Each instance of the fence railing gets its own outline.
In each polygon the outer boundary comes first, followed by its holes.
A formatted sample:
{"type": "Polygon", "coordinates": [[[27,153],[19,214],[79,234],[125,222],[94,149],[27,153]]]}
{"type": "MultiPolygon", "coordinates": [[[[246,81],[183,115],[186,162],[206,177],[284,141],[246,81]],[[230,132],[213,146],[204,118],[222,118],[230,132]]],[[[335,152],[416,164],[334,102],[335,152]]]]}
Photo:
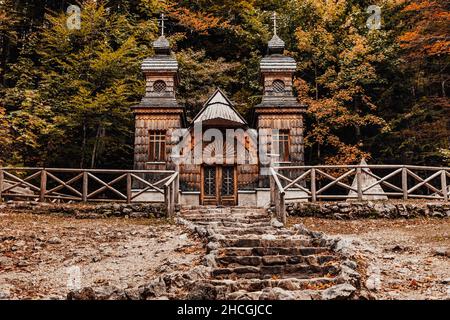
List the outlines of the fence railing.
{"type": "Polygon", "coordinates": [[[351,166],[337,165],[335,166],[282,166],[272,167],[270,176],[271,186],[271,201],[275,206],[280,221],[285,222],[285,203],[299,201],[350,200],[361,200],[414,199],[421,199],[449,201],[450,195],[450,167],[431,167],[400,165],[357,165],[351,166]]]}
{"type": "Polygon", "coordinates": [[[73,169],[51,168],[26,168],[0,167],[0,202],[4,199],[14,199],[18,200],[25,199],[43,202],[124,202],[128,203],[135,202],[164,202],[170,215],[174,213],[176,205],[179,201],[178,191],[179,187],[179,173],[174,171],[154,170],[119,170],[97,169],[73,169]],[[143,195],[150,191],[156,196],[149,200],[142,200],[143,195]],[[133,192],[133,184],[138,184],[139,188],[133,192]]]}

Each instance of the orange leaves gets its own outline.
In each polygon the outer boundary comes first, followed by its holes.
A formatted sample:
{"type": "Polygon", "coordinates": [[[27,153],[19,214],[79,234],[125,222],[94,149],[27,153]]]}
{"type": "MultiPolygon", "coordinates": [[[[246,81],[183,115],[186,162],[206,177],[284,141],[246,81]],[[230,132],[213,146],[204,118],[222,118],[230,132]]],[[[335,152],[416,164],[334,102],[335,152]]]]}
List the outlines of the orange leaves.
{"type": "Polygon", "coordinates": [[[441,40],[443,41],[437,41],[430,45],[428,45],[424,46],[424,49],[430,56],[444,54],[450,54],[450,41],[446,40],[441,40]]]}
{"type": "Polygon", "coordinates": [[[418,11],[429,8],[430,7],[434,4],[434,1],[426,1],[421,0],[413,2],[407,6],[402,10],[406,12],[414,11],[418,11]]]}
{"type": "Polygon", "coordinates": [[[443,3],[439,1],[428,1],[416,0],[411,3],[402,10],[409,14],[409,21],[413,21],[413,26],[412,30],[407,31],[399,37],[401,43],[401,47],[407,51],[410,58],[419,59],[442,54],[448,54],[450,51],[450,45],[448,40],[450,27],[450,13],[443,3]]]}
{"type": "Polygon", "coordinates": [[[183,7],[173,8],[169,14],[172,18],[176,19],[182,25],[188,29],[192,31],[197,32],[201,34],[208,34],[210,29],[220,28],[225,29],[230,28],[230,24],[222,19],[216,17],[211,14],[200,12],[195,12],[183,7]]]}

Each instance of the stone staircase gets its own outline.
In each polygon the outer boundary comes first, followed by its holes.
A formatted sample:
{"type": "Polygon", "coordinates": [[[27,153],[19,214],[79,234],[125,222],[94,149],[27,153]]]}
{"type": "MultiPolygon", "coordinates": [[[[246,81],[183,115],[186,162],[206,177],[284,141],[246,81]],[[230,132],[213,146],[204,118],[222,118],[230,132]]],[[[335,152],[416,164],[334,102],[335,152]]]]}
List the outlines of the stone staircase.
{"type": "Polygon", "coordinates": [[[181,209],[179,220],[205,238],[207,253],[205,257],[205,264],[210,267],[210,278],[196,284],[191,298],[197,299],[201,298],[218,299],[347,299],[357,296],[360,279],[356,262],[336,250],[338,240],[327,237],[320,233],[312,232],[300,226],[288,229],[267,214],[265,209],[249,207],[217,208],[209,207],[193,207],[181,209]]]}

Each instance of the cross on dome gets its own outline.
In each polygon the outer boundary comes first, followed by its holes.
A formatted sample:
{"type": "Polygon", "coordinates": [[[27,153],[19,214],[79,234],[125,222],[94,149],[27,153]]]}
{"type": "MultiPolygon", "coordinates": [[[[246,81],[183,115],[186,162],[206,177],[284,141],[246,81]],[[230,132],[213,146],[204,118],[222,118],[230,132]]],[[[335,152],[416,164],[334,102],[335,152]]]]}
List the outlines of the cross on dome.
{"type": "Polygon", "coordinates": [[[274,36],[275,35],[277,35],[277,13],[275,12],[273,12],[273,14],[271,18],[273,21],[274,36]]]}
{"type": "Polygon", "coordinates": [[[164,13],[161,13],[161,18],[158,20],[161,21],[161,36],[164,36],[165,34],[165,21],[168,19],[166,18],[164,13]]]}

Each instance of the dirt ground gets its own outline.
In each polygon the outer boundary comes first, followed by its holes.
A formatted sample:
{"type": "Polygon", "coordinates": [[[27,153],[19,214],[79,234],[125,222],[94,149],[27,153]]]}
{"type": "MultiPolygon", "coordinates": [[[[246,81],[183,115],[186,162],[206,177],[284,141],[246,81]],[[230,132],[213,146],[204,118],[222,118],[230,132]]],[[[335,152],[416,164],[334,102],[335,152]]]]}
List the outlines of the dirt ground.
{"type": "Polygon", "coordinates": [[[0,212],[0,299],[65,299],[67,294],[71,289],[79,287],[113,286],[117,288],[134,290],[164,272],[189,270],[193,265],[200,263],[200,257],[203,252],[201,244],[197,239],[193,239],[183,228],[162,220],[150,219],[141,220],[129,219],[114,219],[78,220],[74,218],[0,212]]]}
{"type": "Polygon", "coordinates": [[[375,288],[377,298],[382,299],[450,299],[450,219],[434,219],[386,220],[382,219],[374,220],[367,219],[363,220],[343,221],[314,218],[293,218],[289,218],[289,224],[301,223],[311,230],[321,231],[331,235],[339,235],[357,241],[359,248],[371,263],[370,272],[372,276],[369,284],[375,288]]]}
{"type": "MultiPolygon", "coordinates": [[[[154,219],[105,219],[83,220],[66,217],[22,213],[0,212],[0,299],[64,299],[70,290],[77,287],[97,287],[112,286],[117,288],[135,290],[164,272],[185,271],[200,263],[204,251],[199,240],[192,238],[186,230],[167,221],[154,219]]],[[[310,229],[351,239],[369,263],[370,286],[374,288],[378,299],[450,299],[450,219],[368,220],[341,221],[313,218],[289,218],[289,224],[302,223],[310,229]]]]}

